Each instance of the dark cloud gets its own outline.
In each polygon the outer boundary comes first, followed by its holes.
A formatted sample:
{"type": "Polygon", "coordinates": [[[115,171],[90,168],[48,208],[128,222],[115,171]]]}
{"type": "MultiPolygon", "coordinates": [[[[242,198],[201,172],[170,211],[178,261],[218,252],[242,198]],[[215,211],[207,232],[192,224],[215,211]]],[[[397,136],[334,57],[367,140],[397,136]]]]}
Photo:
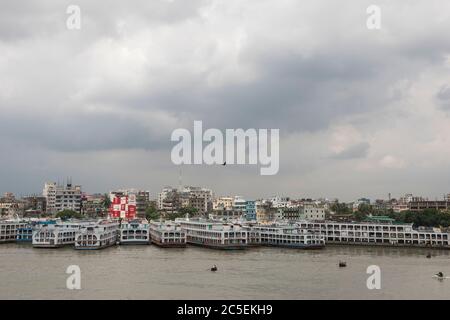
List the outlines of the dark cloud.
{"type": "MultiPolygon", "coordinates": [[[[86,182],[111,181],[106,170],[97,173],[104,176],[90,179],[89,165],[96,162],[93,153],[108,154],[105,159],[113,158],[117,161],[108,165],[119,171],[122,163],[138,181],[141,172],[154,170],[155,180],[161,182],[174,171],[169,158],[171,131],[180,127],[191,129],[194,120],[202,120],[205,128],[278,128],[282,138],[290,141],[281,152],[283,165],[293,170],[287,175],[311,181],[333,186],[317,169],[319,157],[321,167],[338,168],[352,161],[364,161],[374,154],[379,157],[365,167],[372,167],[387,154],[394,154],[388,141],[377,145],[365,137],[376,133],[396,129],[394,118],[407,123],[398,127],[406,131],[416,127],[412,116],[424,107],[409,97],[401,83],[408,83],[412,89],[425,73],[431,78],[446,75],[450,50],[448,9],[448,2],[436,0],[434,6],[406,1],[382,1],[382,30],[370,31],[365,27],[366,4],[355,0],[344,4],[321,1],[314,2],[230,1],[196,0],[191,1],[141,0],[130,3],[118,0],[102,1],[81,0],[76,2],[82,9],[82,29],[73,33],[65,29],[66,9],[72,0],[5,1],[0,7],[0,145],[7,142],[8,150],[19,144],[14,156],[30,159],[27,147],[39,148],[39,157],[58,168],[47,167],[34,176],[31,170],[20,169],[32,162],[17,162],[10,156],[0,179],[0,188],[6,189],[17,174],[21,183],[29,177],[41,182],[43,176],[53,176],[72,170],[77,165],[67,160],[67,154],[87,162],[79,174],[85,174],[86,182]],[[327,136],[335,125],[348,123],[357,127],[366,141],[356,144],[333,156],[329,155],[327,136]],[[138,163],[143,155],[137,155],[136,150],[157,154],[151,164],[143,163],[130,168],[129,163],[138,163]],[[314,143],[303,137],[301,146],[289,137],[307,135],[314,143]],[[413,112],[399,106],[403,104],[411,104],[413,112]],[[294,150],[302,150],[294,158],[294,150]],[[295,159],[302,158],[301,167],[295,159]]],[[[433,96],[443,110],[450,110],[450,88],[445,85],[433,96]]],[[[288,186],[284,175],[266,184],[272,188],[296,189],[294,178],[288,186]]],[[[191,174],[201,181],[208,181],[216,174],[210,169],[191,174]]],[[[357,185],[359,177],[348,172],[349,185],[357,185]]],[[[433,84],[422,84],[424,92],[437,92],[433,84]]],[[[434,123],[428,123],[430,140],[433,136],[434,123]]],[[[435,121],[430,107],[426,111],[430,122],[435,121]]],[[[241,174],[249,178],[256,170],[249,170],[241,174]]],[[[231,186],[235,179],[222,183],[231,186]]]]}

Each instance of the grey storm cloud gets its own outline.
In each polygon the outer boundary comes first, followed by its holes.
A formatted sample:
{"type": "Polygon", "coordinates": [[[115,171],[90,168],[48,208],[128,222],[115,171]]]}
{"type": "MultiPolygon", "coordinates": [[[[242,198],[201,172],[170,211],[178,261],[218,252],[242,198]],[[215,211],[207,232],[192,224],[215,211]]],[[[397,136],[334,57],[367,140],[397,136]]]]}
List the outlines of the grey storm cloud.
{"type": "MultiPolygon", "coordinates": [[[[84,161],[87,182],[106,189],[106,173],[96,179],[89,179],[91,155],[96,152],[117,162],[108,164],[117,171],[126,162],[127,170],[156,171],[153,178],[158,187],[173,170],[160,162],[169,161],[171,131],[180,127],[191,129],[194,120],[202,120],[205,128],[279,128],[283,144],[281,163],[300,176],[298,181],[315,180],[307,175],[316,175],[318,183],[329,184],[319,171],[319,165],[329,168],[350,165],[376,170],[379,159],[399,159],[394,153],[399,149],[381,136],[379,144],[372,135],[391,135],[389,130],[415,127],[413,118],[419,108],[430,116],[433,103],[450,110],[450,88],[441,84],[447,82],[450,41],[447,35],[450,26],[447,1],[437,0],[423,3],[380,1],[382,12],[382,30],[372,32],[366,28],[366,10],[371,1],[349,1],[344,4],[330,1],[242,1],[201,0],[187,1],[171,0],[107,1],[32,0],[28,1],[4,1],[0,6],[0,146],[14,147],[18,157],[29,157],[29,147],[45,162],[58,165],[58,171],[47,167],[35,181],[36,185],[44,175],[56,175],[74,168],[66,158],[68,154],[84,161]],[[330,157],[329,142],[335,126],[350,125],[361,136],[330,157]],[[73,4],[81,6],[82,29],[75,31],[66,30],[66,7],[73,4]],[[420,92],[434,92],[430,104],[421,106],[411,98],[413,85],[424,86],[420,92]],[[129,162],[139,162],[144,156],[149,156],[148,167],[129,168],[129,162]],[[296,163],[294,149],[306,153],[300,169],[296,163]],[[423,85],[420,78],[425,74],[436,80],[423,85]],[[402,126],[392,122],[402,114],[402,126]]],[[[31,175],[9,157],[0,160],[0,165],[15,169],[0,171],[0,192],[12,179],[10,173],[31,175]]],[[[298,184],[282,175],[273,181],[274,188],[297,190],[298,184]]],[[[212,169],[192,174],[202,181],[210,181],[212,169]]],[[[430,137],[433,132],[435,118],[429,117],[430,137]]],[[[362,178],[366,174],[354,176],[353,186],[362,178]]],[[[255,193],[262,190],[259,182],[255,193]]],[[[229,185],[224,176],[223,183],[229,185]]]]}

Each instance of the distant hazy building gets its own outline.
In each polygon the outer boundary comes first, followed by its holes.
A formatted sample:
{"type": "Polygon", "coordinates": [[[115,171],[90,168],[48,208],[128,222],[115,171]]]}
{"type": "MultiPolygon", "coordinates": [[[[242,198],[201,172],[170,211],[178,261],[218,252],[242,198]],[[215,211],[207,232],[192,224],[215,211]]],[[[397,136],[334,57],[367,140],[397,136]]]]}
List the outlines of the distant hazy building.
{"type": "Polygon", "coordinates": [[[220,197],[213,200],[213,210],[229,210],[233,208],[233,204],[234,198],[232,197],[220,197]]]}
{"type": "Polygon", "coordinates": [[[165,210],[164,205],[165,207],[165,201],[168,197],[169,195],[173,197],[173,193],[175,193],[179,191],[175,188],[169,187],[164,187],[160,193],[158,195],[157,204],[157,208],[160,210],[165,210]]]}
{"type": "Polygon", "coordinates": [[[22,198],[22,199],[24,203],[24,216],[28,217],[39,216],[45,213],[46,211],[46,198],[42,196],[32,195],[28,196],[26,196],[22,198]]]}
{"type": "Polygon", "coordinates": [[[11,217],[17,215],[22,215],[24,211],[24,202],[15,198],[14,194],[8,192],[4,194],[4,196],[0,198],[0,215],[3,216],[9,216],[11,217]]]}
{"type": "Polygon", "coordinates": [[[271,203],[271,207],[276,208],[280,208],[289,207],[290,205],[290,199],[291,198],[287,197],[276,196],[264,201],[265,202],[269,202],[271,203]]]}
{"type": "Polygon", "coordinates": [[[106,215],[107,213],[107,208],[105,208],[105,204],[106,196],[103,194],[94,194],[92,195],[83,195],[82,198],[82,206],[81,213],[86,216],[91,217],[102,217],[106,215]]]}
{"type": "Polygon", "coordinates": [[[206,188],[200,187],[189,186],[185,186],[181,192],[184,197],[189,197],[189,207],[197,209],[199,214],[204,214],[212,210],[212,203],[213,195],[212,190],[206,188]]]}
{"type": "Polygon", "coordinates": [[[276,216],[280,219],[291,221],[310,220],[325,220],[325,209],[323,205],[319,205],[314,203],[304,203],[301,205],[296,207],[292,207],[278,208],[277,211],[278,215],[276,216]]]}
{"type": "Polygon", "coordinates": [[[211,190],[206,188],[190,186],[186,186],[181,190],[170,187],[165,187],[158,195],[157,204],[158,202],[158,209],[168,212],[177,212],[180,208],[184,208],[189,207],[196,209],[199,214],[204,214],[213,210],[213,194],[211,190]]]}
{"type": "Polygon", "coordinates": [[[241,211],[245,211],[246,209],[246,200],[241,196],[235,196],[233,202],[233,209],[236,210],[241,211]]]}
{"type": "Polygon", "coordinates": [[[208,215],[212,218],[215,219],[232,220],[236,220],[241,219],[245,216],[245,211],[232,209],[221,209],[217,210],[214,210],[212,214],[208,215]]]}
{"type": "Polygon", "coordinates": [[[48,182],[44,184],[43,195],[46,199],[46,209],[48,214],[55,214],[61,211],[66,210],[72,210],[77,212],[81,212],[81,199],[82,195],[81,186],[78,185],[74,185],[70,182],[64,185],[60,185],[54,182],[48,182]]]}
{"type": "Polygon", "coordinates": [[[256,201],[252,200],[246,200],[245,217],[248,220],[256,220],[256,201]]]}
{"type": "Polygon", "coordinates": [[[305,204],[299,208],[300,214],[300,218],[303,220],[325,220],[325,207],[314,204],[305,204]]]}
{"type": "Polygon", "coordinates": [[[258,222],[267,222],[274,221],[276,218],[278,214],[277,208],[272,207],[272,206],[270,202],[266,203],[260,202],[256,202],[256,218],[258,222]]]}
{"type": "Polygon", "coordinates": [[[412,201],[408,203],[408,209],[412,211],[422,211],[428,209],[433,209],[441,211],[444,211],[449,210],[450,206],[450,202],[446,201],[432,201],[426,200],[424,201],[412,201]]]}

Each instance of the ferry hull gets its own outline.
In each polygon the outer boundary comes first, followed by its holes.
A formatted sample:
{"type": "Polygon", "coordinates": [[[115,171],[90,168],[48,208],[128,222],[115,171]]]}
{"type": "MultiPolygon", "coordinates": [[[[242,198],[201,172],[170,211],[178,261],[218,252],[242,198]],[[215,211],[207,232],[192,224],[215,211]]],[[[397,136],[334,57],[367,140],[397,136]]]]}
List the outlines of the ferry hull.
{"type": "Polygon", "coordinates": [[[125,240],[122,240],[118,243],[121,245],[149,245],[150,243],[150,241],[148,240],[140,240],[142,241],[137,240],[133,240],[129,241],[125,240]]]}
{"type": "Polygon", "coordinates": [[[33,244],[33,248],[44,249],[52,249],[61,248],[61,247],[73,245],[73,244],[56,245],[46,244],[33,244]]]}
{"type": "Polygon", "coordinates": [[[95,246],[76,246],[75,249],[78,250],[86,250],[84,251],[93,250],[99,250],[107,248],[112,246],[116,244],[107,244],[109,245],[95,246]]]}
{"type": "Polygon", "coordinates": [[[184,248],[186,247],[186,243],[162,243],[154,240],[150,241],[155,245],[160,247],[167,248],[184,248]]]}
{"type": "Polygon", "coordinates": [[[248,246],[247,244],[237,245],[224,245],[208,244],[196,242],[188,241],[187,244],[205,247],[210,249],[227,250],[244,250],[248,248],[248,246]]]}

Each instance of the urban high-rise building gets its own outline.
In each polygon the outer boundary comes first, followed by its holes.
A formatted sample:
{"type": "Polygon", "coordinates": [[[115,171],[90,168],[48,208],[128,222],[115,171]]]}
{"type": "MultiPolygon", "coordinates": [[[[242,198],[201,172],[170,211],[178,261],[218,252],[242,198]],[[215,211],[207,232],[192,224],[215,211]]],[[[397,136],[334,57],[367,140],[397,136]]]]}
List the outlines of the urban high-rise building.
{"type": "Polygon", "coordinates": [[[44,184],[43,195],[46,199],[46,210],[48,214],[55,214],[61,211],[66,210],[72,210],[77,212],[81,212],[81,201],[82,195],[81,186],[77,185],[72,185],[71,181],[64,185],[60,185],[54,182],[48,182],[44,184]]]}

